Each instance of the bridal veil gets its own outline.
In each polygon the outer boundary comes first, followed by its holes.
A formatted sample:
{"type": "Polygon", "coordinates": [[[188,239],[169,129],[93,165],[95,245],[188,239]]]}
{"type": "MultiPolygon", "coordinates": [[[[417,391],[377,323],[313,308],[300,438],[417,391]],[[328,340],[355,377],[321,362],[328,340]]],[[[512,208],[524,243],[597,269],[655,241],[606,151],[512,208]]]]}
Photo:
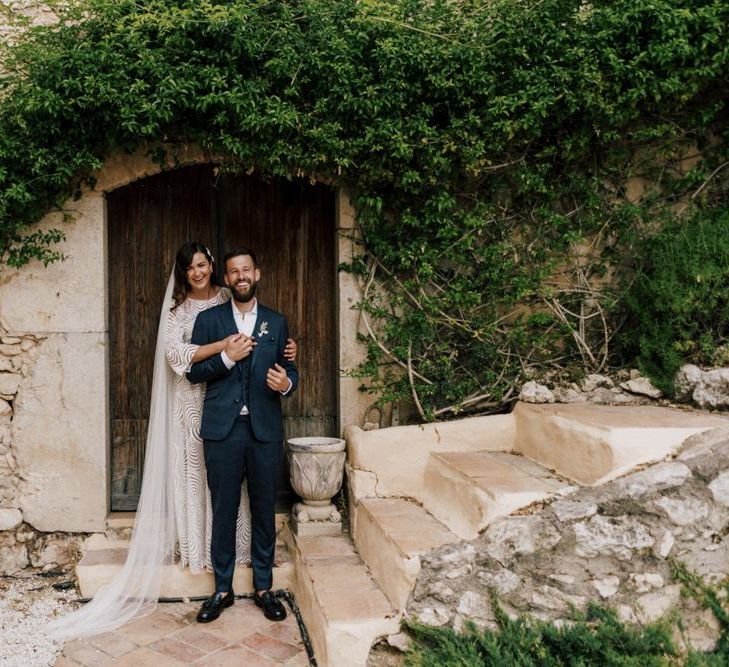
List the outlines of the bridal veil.
{"type": "Polygon", "coordinates": [[[172,477],[172,461],[170,449],[174,441],[174,375],[166,361],[165,348],[165,324],[167,313],[171,305],[174,280],[174,271],[168,283],[161,310],[157,337],[142,487],[127,558],[122,569],[109,584],[100,589],[91,602],[76,610],[55,620],[49,627],[50,636],[58,641],[94,635],[115,629],[135,617],[148,614],[155,609],[159,596],[163,564],[173,562],[177,536],[172,477]]]}

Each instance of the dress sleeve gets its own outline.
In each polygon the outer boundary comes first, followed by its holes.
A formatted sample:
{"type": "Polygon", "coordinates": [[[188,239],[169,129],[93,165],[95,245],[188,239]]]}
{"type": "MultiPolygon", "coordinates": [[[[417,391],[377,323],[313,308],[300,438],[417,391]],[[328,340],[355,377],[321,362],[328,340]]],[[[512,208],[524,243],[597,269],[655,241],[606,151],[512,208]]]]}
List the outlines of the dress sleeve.
{"type": "Polygon", "coordinates": [[[189,343],[190,336],[190,332],[185,333],[184,318],[181,318],[178,310],[171,310],[167,316],[165,350],[167,361],[174,372],[178,375],[182,376],[188,371],[191,365],[193,357],[199,346],[195,345],[189,343]]]}

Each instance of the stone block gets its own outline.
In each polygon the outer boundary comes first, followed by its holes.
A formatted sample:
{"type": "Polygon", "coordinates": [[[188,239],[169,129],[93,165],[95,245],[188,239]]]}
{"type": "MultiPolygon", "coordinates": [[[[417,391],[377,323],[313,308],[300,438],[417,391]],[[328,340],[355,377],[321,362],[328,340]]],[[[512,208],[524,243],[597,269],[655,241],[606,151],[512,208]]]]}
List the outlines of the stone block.
{"type": "Polygon", "coordinates": [[[91,532],[105,530],[107,507],[107,391],[106,382],[105,335],[95,333],[53,334],[40,346],[36,362],[28,376],[23,380],[16,400],[13,424],[13,450],[24,481],[21,488],[19,505],[27,522],[40,531],[64,531],[91,532]]]}
{"type": "Polygon", "coordinates": [[[587,521],[574,524],[573,528],[577,542],[575,552],[578,556],[589,558],[595,558],[599,556],[614,556],[622,560],[627,560],[632,557],[635,550],[650,547],[654,544],[654,539],[643,524],[631,517],[606,517],[597,514],[587,521]]]}
{"type": "Polygon", "coordinates": [[[12,508],[0,508],[0,531],[8,531],[13,530],[19,526],[22,523],[23,519],[22,513],[18,509],[12,508]]]}
{"type": "MultiPolygon", "coordinates": [[[[37,229],[62,228],[67,239],[56,247],[67,256],[66,260],[45,266],[40,261],[33,261],[20,269],[6,271],[0,286],[0,325],[9,331],[40,333],[71,332],[103,332],[106,328],[106,272],[105,203],[102,192],[88,193],[78,201],[67,201],[66,208],[74,215],[73,222],[64,222],[56,212],[48,215],[38,224],[37,229]]],[[[6,354],[4,347],[0,345],[0,354],[6,354]]],[[[18,354],[22,349],[17,344],[18,354]]]]}
{"type": "Polygon", "coordinates": [[[652,406],[604,406],[580,404],[535,405],[518,403],[513,413],[516,425],[516,450],[543,465],[583,484],[600,484],[626,473],[639,464],[657,461],[674,451],[690,436],[713,428],[729,425],[729,420],[712,414],[652,406]]]}
{"type": "Polygon", "coordinates": [[[0,372],[0,395],[6,397],[11,397],[16,394],[21,381],[21,377],[19,374],[11,372],[0,372]]]}
{"type": "Polygon", "coordinates": [[[715,502],[724,506],[729,506],[729,471],[720,474],[709,484],[709,488],[713,496],[715,502]]]}
{"type": "Polygon", "coordinates": [[[503,564],[518,555],[530,554],[542,550],[549,550],[562,540],[562,536],[550,522],[538,515],[519,517],[511,517],[497,520],[488,527],[484,533],[486,540],[485,550],[488,555],[503,564]]]}

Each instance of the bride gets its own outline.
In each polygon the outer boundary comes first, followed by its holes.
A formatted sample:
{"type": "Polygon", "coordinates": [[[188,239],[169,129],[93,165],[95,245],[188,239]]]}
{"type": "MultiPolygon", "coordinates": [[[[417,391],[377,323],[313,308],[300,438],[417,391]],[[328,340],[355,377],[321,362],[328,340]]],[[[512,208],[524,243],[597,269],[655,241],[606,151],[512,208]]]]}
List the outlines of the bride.
{"type": "MultiPolygon", "coordinates": [[[[94,635],[114,629],[134,618],[154,611],[159,595],[162,565],[177,560],[180,567],[188,566],[193,574],[211,568],[210,551],[212,518],[209,491],[207,486],[202,445],[199,435],[204,386],[189,384],[184,373],[193,362],[201,361],[221,352],[229,339],[202,346],[190,345],[191,332],[199,312],[230,300],[230,292],[218,285],[212,253],[203,243],[191,242],[183,245],[177,252],[174,269],[164,297],[157,339],[142,488],[127,559],[120,573],[85,606],[54,621],[50,627],[50,635],[58,641],[94,635]]],[[[238,516],[236,542],[236,563],[250,563],[250,514],[247,492],[243,491],[238,516]]],[[[284,355],[294,361],[297,351],[295,341],[288,339],[284,355]]]]}

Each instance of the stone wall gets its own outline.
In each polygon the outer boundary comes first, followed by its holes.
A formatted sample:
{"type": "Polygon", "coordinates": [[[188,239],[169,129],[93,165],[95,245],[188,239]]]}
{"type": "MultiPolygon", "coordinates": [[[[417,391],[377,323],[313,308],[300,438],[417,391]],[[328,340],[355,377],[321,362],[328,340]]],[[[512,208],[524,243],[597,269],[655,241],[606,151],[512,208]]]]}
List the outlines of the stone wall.
{"type": "Polygon", "coordinates": [[[45,338],[41,336],[26,335],[19,337],[3,335],[0,339],[0,576],[13,574],[28,566],[38,567],[46,571],[61,567],[74,560],[78,553],[83,536],[74,536],[61,533],[44,533],[35,529],[24,521],[21,505],[22,484],[24,476],[16,457],[11,438],[11,429],[18,390],[24,378],[28,376],[45,338]]]}
{"type": "MultiPolygon", "coordinates": [[[[4,335],[0,340],[0,508],[11,509],[20,517],[18,523],[23,520],[19,508],[20,481],[21,477],[11,440],[11,430],[15,401],[20,384],[32,364],[35,352],[42,339],[34,336],[13,337],[4,335]]],[[[0,521],[0,530],[8,530],[2,524],[7,522],[0,521]]]]}
{"type": "Polygon", "coordinates": [[[723,429],[700,434],[689,439],[677,456],[598,487],[581,489],[571,496],[522,514],[495,521],[475,540],[441,547],[422,558],[422,568],[407,611],[427,624],[461,629],[468,619],[483,627],[495,627],[489,592],[496,591],[505,610],[512,616],[526,613],[542,619],[567,623],[571,605],[583,610],[590,599],[616,608],[621,618],[633,622],[652,621],[675,607],[687,622],[687,638],[697,650],[711,650],[719,633],[715,618],[692,599],[681,597],[681,585],[674,580],[671,559],[680,561],[712,583],[727,581],[729,570],[729,430],[723,429]]]}

